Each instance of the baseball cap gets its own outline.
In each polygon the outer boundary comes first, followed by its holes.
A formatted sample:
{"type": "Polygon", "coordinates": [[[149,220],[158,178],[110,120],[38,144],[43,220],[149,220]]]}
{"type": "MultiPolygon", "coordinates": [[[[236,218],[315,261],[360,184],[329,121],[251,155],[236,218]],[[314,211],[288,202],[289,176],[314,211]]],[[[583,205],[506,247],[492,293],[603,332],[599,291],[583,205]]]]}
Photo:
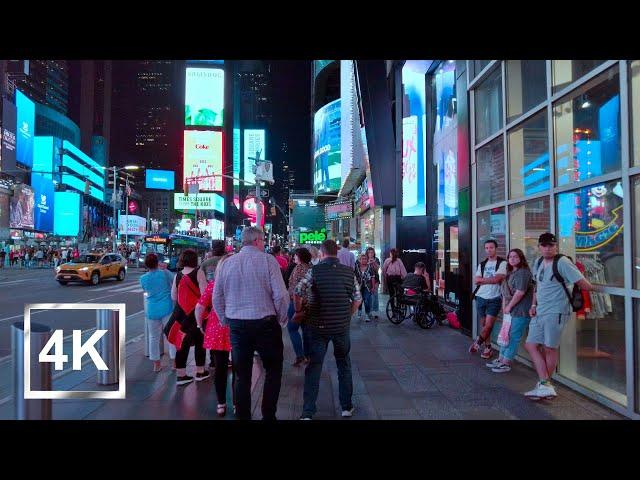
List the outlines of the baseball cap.
{"type": "Polygon", "coordinates": [[[548,232],[541,234],[539,237],[539,245],[550,244],[556,244],[557,240],[555,235],[549,232],[548,232]]]}

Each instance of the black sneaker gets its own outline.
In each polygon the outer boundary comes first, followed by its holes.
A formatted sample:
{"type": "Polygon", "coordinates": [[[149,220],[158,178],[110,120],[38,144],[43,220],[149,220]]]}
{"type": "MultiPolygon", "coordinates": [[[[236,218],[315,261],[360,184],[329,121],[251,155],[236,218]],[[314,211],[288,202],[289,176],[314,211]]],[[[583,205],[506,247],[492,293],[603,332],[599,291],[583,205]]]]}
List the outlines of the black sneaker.
{"type": "Polygon", "coordinates": [[[210,372],[206,370],[204,372],[200,373],[196,373],[195,378],[196,381],[201,381],[206,379],[210,377],[210,372]]]}
{"type": "Polygon", "coordinates": [[[299,418],[299,420],[312,420],[312,416],[308,414],[302,414],[299,418]]]}
{"type": "Polygon", "coordinates": [[[193,377],[186,375],[184,376],[179,376],[176,378],[177,382],[177,385],[185,385],[191,383],[194,379],[193,377]]]}

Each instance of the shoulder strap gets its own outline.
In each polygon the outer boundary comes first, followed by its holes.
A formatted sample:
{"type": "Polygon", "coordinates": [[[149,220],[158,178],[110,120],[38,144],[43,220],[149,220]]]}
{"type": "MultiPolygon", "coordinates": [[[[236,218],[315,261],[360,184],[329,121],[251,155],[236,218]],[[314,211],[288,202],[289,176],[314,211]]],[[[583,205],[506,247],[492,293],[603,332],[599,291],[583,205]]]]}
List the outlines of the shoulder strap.
{"type": "Polygon", "coordinates": [[[502,262],[503,262],[506,260],[502,257],[498,256],[497,258],[496,269],[496,274],[498,270],[502,262]]]}
{"type": "Polygon", "coordinates": [[[481,277],[485,276],[484,275],[484,271],[487,263],[488,263],[488,259],[484,259],[480,264],[481,272],[481,277]]]}
{"type": "Polygon", "coordinates": [[[539,257],[537,261],[536,262],[535,266],[535,270],[534,274],[538,274],[537,273],[543,260],[543,257],[539,257]]]}
{"type": "Polygon", "coordinates": [[[552,267],[553,273],[553,277],[555,277],[559,282],[564,284],[565,281],[563,277],[559,272],[558,265],[559,259],[565,255],[560,254],[556,254],[554,257],[552,267]]]}

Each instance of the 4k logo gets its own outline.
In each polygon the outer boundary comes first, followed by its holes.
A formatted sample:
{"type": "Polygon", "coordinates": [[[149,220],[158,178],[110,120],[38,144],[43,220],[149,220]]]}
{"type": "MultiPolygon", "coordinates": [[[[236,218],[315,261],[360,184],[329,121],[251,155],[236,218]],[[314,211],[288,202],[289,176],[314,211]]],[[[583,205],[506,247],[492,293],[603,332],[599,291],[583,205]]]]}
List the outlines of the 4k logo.
{"type": "MultiPolygon", "coordinates": [[[[112,304],[75,303],[71,304],[26,304],[24,314],[24,399],[124,399],[126,392],[125,363],[125,327],[126,311],[125,304],[112,304]],[[110,371],[117,374],[118,390],[92,390],[88,391],[66,390],[31,390],[31,372],[35,365],[31,365],[31,310],[59,310],[61,315],[67,310],[83,310],[87,312],[88,325],[96,325],[96,311],[117,311],[117,323],[114,316],[109,328],[113,325],[113,331],[98,327],[83,343],[81,330],[73,328],[71,338],[71,371],[82,371],[83,359],[88,355],[99,372],[110,371]],[[110,342],[110,361],[101,357],[99,344],[106,341],[110,342]]],[[[63,329],[56,329],[37,355],[37,361],[40,365],[52,363],[54,371],[62,371],[70,361],[69,355],[65,350],[63,329]]],[[[109,323],[103,321],[105,317],[101,317],[101,323],[109,323]]]]}

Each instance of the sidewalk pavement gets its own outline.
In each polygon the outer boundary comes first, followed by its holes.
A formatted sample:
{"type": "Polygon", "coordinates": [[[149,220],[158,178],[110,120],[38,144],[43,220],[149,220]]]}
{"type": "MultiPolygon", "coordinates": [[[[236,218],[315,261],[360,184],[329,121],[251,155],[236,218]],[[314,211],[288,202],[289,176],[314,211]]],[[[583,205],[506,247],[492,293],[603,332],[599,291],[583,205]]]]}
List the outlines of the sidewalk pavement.
{"type": "MultiPolygon", "coordinates": [[[[337,372],[331,346],[326,357],[321,378],[317,413],[313,420],[473,420],[522,419],[531,420],[578,419],[591,420],[624,418],[611,410],[557,383],[557,399],[535,402],[527,399],[521,394],[535,385],[537,379],[534,370],[516,362],[510,373],[492,374],[478,354],[470,355],[467,350],[470,338],[446,326],[436,326],[429,330],[423,330],[410,320],[395,326],[382,316],[367,324],[355,317],[351,330],[351,352],[355,413],[351,419],[341,419],[338,392],[337,372]]],[[[137,338],[127,345],[127,400],[54,401],[53,419],[218,419],[215,412],[217,402],[212,378],[183,387],[175,386],[175,373],[166,366],[170,360],[163,356],[164,370],[157,374],[152,372],[151,362],[143,356],[142,338],[137,338]]],[[[277,416],[281,420],[297,420],[302,411],[304,369],[291,366],[294,355],[287,332],[284,328],[285,362],[277,416]]],[[[260,360],[255,358],[252,392],[253,419],[261,419],[260,405],[264,374],[260,360]]],[[[74,372],[64,382],[67,386],[78,385],[85,389],[95,389],[95,372],[74,372]]],[[[0,418],[11,418],[12,411],[7,404],[0,406],[0,418]]],[[[195,369],[191,354],[188,371],[191,375],[195,369]]],[[[234,418],[230,407],[225,420],[234,418]]],[[[231,404],[230,392],[226,403],[231,404]]]]}

